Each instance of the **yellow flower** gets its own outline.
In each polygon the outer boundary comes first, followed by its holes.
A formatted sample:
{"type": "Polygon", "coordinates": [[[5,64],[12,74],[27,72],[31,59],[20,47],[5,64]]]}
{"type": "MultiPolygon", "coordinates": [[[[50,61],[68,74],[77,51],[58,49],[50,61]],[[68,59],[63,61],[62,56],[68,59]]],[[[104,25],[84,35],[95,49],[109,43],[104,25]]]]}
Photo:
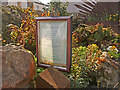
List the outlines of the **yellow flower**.
{"type": "Polygon", "coordinates": [[[103,28],[103,31],[106,31],[107,29],[108,28],[103,28]]]}
{"type": "Polygon", "coordinates": [[[32,13],[29,14],[32,16],[32,13]]]}
{"type": "Polygon", "coordinates": [[[114,46],[113,45],[114,49],[118,49],[114,46]]]}
{"type": "Polygon", "coordinates": [[[96,44],[92,44],[92,46],[96,46],[96,44]]]}
{"type": "Polygon", "coordinates": [[[114,47],[116,46],[113,46],[109,48],[112,49],[113,49],[113,50],[118,48],[114,47]]]}
{"type": "Polygon", "coordinates": [[[92,44],[92,46],[99,48],[96,44],[92,44]]]}
{"type": "Polygon", "coordinates": [[[116,16],[118,15],[117,13],[116,16]]]}
{"type": "Polygon", "coordinates": [[[49,12],[47,16],[50,16],[50,14],[49,12]]]}
{"type": "Polygon", "coordinates": [[[115,17],[117,15],[112,15],[115,17]]]}
{"type": "Polygon", "coordinates": [[[30,8],[31,7],[28,7],[28,11],[30,8]]]}
{"type": "Polygon", "coordinates": [[[75,42],[78,43],[78,41],[75,42]]]}
{"type": "Polygon", "coordinates": [[[110,16],[109,20],[113,19],[111,18],[110,16]]]}
{"type": "Polygon", "coordinates": [[[3,40],[3,42],[6,42],[6,40],[3,40]]]}
{"type": "Polygon", "coordinates": [[[38,15],[35,16],[38,17],[38,15]]]}

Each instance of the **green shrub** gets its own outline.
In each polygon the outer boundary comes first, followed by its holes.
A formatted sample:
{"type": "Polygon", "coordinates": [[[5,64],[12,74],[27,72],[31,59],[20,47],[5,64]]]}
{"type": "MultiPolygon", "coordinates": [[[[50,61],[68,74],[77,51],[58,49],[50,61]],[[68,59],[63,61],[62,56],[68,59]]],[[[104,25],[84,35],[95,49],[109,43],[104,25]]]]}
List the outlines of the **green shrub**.
{"type": "Polygon", "coordinates": [[[72,46],[75,47],[83,46],[87,46],[94,43],[94,44],[98,44],[96,45],[98,46],[102,49],[104,50],[105,49],[112,43],[114,42],[112,40],[116,38],[114,33],[110,27],[106,28],[103,27],[103,25],[98,23],[97,25],[93,26],[92,25],[90,26],[83,24],[80,25],[73,33],[72,39],[73,37],[72,42],[73,42],[72,46]]]}
{"type": "Polygon", "coordinates": [[[35,17],[38,17],[37,12],[32,9],[31,11],[29,6],[27,9],[23,9],[20,7],[16,7],[18,8],[21,13],[22,11],[22,18],[20,26],[18,25],[10,24],[6,26],[9,28],[8,32],[9,30],[10,38],[11,42],[9,43],[12,43],[16,45],[22,45],[27,49],[31,51],[32,51],[33,54],[37,53],[36,52],[36,45],[35,32],[36,28],[35,23],[35,17]]]}
{"type": "Polygon", "coordinates": [[[26,9],[24,9],[20,7],[14,6],[2,6],[2,24],[3,22],[2,27],[2,36],[3,42],[2,40],[2,45],[6,45],[7,44],[12,43],[16,45],[17,44],[22,45],[27,49],[31,51],[32,51],[33,54],[37,53],[36,52],[35,34],[36,27],[35,24],[35,16],[36,18],[39,14],[40,17],[41,13],[41,12],[33,10],[34,9],[29,7],[26,9]]]}
{"type": "Polygon", "coordinates": [[[90,45],[86,46],[88,47],[84,46],[76,47],[75,49],[75,46],[72,50],[72,60],[71,73],[68,75],[70,79],[72,84],[71,83],[71,87],[80,88],[87,87],[90,83],[91,82],[96,82],[95,79],[95,73],[101,64],[101,62],[105,61],[107,60],[101,59],[100,58],[100,54],[101,56],[102,52],[96,44],[94,44],[90,45]]]}
{"type": "Polygon", "coordinates": [[[70,16],[70,13],[67,12],[67,8],[69,3],[67,2],[63,3],[59,1],[57,3],[56,0],[52,0],[49,4],[50,8],[49,6],[48,11],[55,13],[57,13],[55,12],[59,13],[59,16],[70,16]]]}
{"type": "Polygon", "coordinates": [[[17,24],[15,25],[20,26],[21,22],[21,13],[22,13],[20,9],[18,7],[14,6],[2,6],[2,39],[4,40],[2,44],[3,45],[11,43],[10,34],[10,32],[6,26],[9,24],[17,24]]]}
{"type": "Polygon", "coordinates": [[[37,74],[38,74],[45,70],[45,68],[39,67],[37,67],[37,58],[34,56],[36,66],[36,70],[37,74]]]}
{"type": "Polygon", "coordinates": [[[114,46],[110,46],[107,48],[108,54],[110,58],[114,58],[115,60],[119,60],[120,58],[120,54],[118,49],[113,45],[114,46]]]}

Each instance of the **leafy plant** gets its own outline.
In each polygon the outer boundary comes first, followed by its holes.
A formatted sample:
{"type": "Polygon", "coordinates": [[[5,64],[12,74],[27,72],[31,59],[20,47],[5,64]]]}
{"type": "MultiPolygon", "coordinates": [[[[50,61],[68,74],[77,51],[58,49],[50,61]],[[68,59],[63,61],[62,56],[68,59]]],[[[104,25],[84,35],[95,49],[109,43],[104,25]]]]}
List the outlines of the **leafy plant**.
{"type": "Polygon", "coordinates": [[[115,58],[117,60],[120,58],[120,54],[118,49],[113,45],[114,46],[110,46],[107,48],[109,57],[111,58],[115,58]]]}
{"type": "Polygon", "coordinates": [[[21,20],[22,16],[21,13],[22,13],[20,9],[21,8],[19,8],[15,6],[2,6],[2,38],[3,40],[2,45],[9,44],[7,43],[11,43],[10,34],[10,32],[9,32],[7,27],[6,26],[11,23],[13,24],[17,24],[15,25],[20,26],[21,22],[22,18],[21,20]]]}
{"type": "Polygon", "coordinates": [[[39,67],[37,67],[37,58],[34,56],[36,67],[37,74],[38,74],[45,70],[45,68],[39,67]]]}
{"type": "Polygon", "coordinates": [[[107,17],[106,18],[107,21],[116,21],[117,20],[118,22],[119,18],[119,12],[115,13],[117,14],[110,15],[107,17]]]}
{"type": "Polygon", "coordinates": [[[56,13],[56,11],[59,15],[60,16],[68,16],[71,15],[67,12],[67,8],[69,3],[67,2],[63,3],[59,1],[61,0],[52,0],[49,4],[50,7],[48,9],[49,12],[56,13]]]}
{"type": "Polygon", "coordinates": [[[96,15],[93,13],[89,14],[87,18],[88,21],[118,21],[119,19],[119,11],[116,11],[116,13],[111,15],[112,14],[107,13],[106,10],[105,11],[102,15],[101,17],[96,14],[96,15]]]}
{"type": "Polygon", "coordinates": [[[67,10],[68,2],[63,3],[58,0],[56,1],[57,0],[53,0],[49,3],[47,4],[49,4],[49,8],[43,8],[44,10],[44,12],[40,15],[45,17],[54,16],[68,16],[71,14],[67,12],[67,10]]]}
{"type": "Polygon", "coordinates": [[[105,49],[108,45],[112,43],[112,41],[115,37],[114,33],[110,27],[106,28],[103,27],[103,25],[98,23],[99,24],[97,24],[94,26],[90,25],[92,26],[89,26],[84,24],[80,24],[78,28],[73,32],[72,39],[73,37],[72,42],[73,42],[72,45],[73,47],[86,46],[90,44],[94,44],[92,43],[98,44],[96,45],[103,49],[105,49]]]}
{"type": "Polygon", "coordinates": [[[35,49],[36,45],[35,40],[36,42],[35,37],[35,32],[36,28],[35,23],[35,17],[37,17],[39,16],[35,14],[37,13],[33,10],[30,10],[30,7],[26,8],[28,9],[22,9],[21,7],[21,10],[24,14],[24,18],[21,22],[21,25],[19,26],[11,24],[10,24],[7,26],[11,29],[8,30],[11,32],[10,34],[12,42],[13,43],[17,45],[23,45],[26,49],[31,50],[35,55],[35,49]]]}
{"type": "Polygon", "coordinates": [[[34,36],[35,38],[35,33],[34,33],[36,28],[35,25],[35,16],[36,18],[39,14],[40,17],[41,13],[41,12],[33,10],[33,6],[32,8],[28,7],[28,9],[24,9],[19,6],[20,7],[14,6],[2,6],[2,24],[3,22],[2,27],[2,45],[5,45],[11,43],[22,45],[27,49],[31,51],[35,54],[36,50],[35,52],[35,40],[34,36]]]}
{"type": "Polygon", "coordinates": [[[88,47],[84,46],[76,47],[75,49],[75,46],[72,50],[73,54],[72,52],[72,62],[71,71],[70,75],[68,75],[71,81],[73,86],[70,87],[76,87],[74,88],[79,87],[79,88],[82,87],[87,87],[90,83],[90,82],[94,81],[95,78],[92,77],[96,74],[95,73],[101,64],[101,62],[107,61],[104,59],[100,59],[100,56],[102,52],[96,44],[91,44],[93,45],[88,45],[88,47]]]}

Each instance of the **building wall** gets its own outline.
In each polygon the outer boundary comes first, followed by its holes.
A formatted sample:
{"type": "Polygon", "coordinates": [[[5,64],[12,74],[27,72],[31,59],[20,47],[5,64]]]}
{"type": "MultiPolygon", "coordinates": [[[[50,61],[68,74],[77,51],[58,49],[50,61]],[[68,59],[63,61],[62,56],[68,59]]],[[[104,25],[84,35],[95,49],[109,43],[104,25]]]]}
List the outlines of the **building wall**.
{"type": "Polygon", "coordinates": [[[1,0],[3,6],[4,5],[8,5],[8,0],[1,0]]]}
{"type": "Polygon", "coordinates": [[[18,4],[20,1],[20,5],[21,7],[26,9],[29,5],[28,3],[30,2],[33,3],[34,9],[35,10],[43,11],[43,8],[47,6],[43,5],[45,4],[33,2],[33,0],[23,0],[25,1],[21,0],[5,0],[7,1],[2,4],[4,5],[8,5],[12,6],[10,5],[19,6],[18,4]]]}
{"type": "Polygon", "coordinates": [[[43,9],[45,6],[46,5],[39,4],[35,2],[33,3],[34,9],[34,10],[38,10],[43,11],[43,9]]]}
{"type": "Polygon", "coordinates": [[[23,8],[27,8],[27,0],[21,1],[23,0],[11,0],[13,1],[9,0],[8,1],[8,5],[11,5],[18,6],[19,1],[20,2],[20,6],[23,8]]]}
{"type": "MultiPolygon", "coordinates": [[[[27,8],[27,2],[20,2],[20,6],[23,8],[27,8]]],[[[11,5],[18,6],[18,2],[20,1],[16,2],[8,2],[8,5],[11,5]]]]}

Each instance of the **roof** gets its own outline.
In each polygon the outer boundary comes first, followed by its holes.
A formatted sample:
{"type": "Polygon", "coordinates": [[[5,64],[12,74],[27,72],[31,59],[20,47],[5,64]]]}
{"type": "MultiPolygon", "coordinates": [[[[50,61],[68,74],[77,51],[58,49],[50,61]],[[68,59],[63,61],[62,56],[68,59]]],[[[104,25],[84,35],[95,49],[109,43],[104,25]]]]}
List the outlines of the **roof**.
{"type": "Polygon", "coordinates": [[[87,2],[84,1],[86,0],[80,0],[80,2],[69,2],[69,4],[67,10],[69,13],[78,13],[80,18],[83,18],[81,19],[85,20],[89,14],[93,16],[97,15],[97,17],[103,17],[103,13],[105,13],[107,11],[108,14],[114,14],[118,11],[116,10],[120,10],[118,8],[119,4],[118,6],[118,0],[111,0],[111,3],[110,1],[109,3],[110,0],[106,0],[109,1],[107,2],[104,0],[87,0],[87,2]]]}
{"type": "MultiPolygon", "coordinates": [[[[78,8],[73,4],[78,4],[78,2],[69,2],[69,4],[67,8],[67,12],[70,13],[74,13],[79,12],[79,8],[78,8]]],[[[79,4],[80,4],[80,3],[79,2],[79,4]]]]}
{"type": "Polygon", "coordinates": [[[38,0],[33,0],[35,3],[47,6],[49,5],[45,4],[38,0]]]}

